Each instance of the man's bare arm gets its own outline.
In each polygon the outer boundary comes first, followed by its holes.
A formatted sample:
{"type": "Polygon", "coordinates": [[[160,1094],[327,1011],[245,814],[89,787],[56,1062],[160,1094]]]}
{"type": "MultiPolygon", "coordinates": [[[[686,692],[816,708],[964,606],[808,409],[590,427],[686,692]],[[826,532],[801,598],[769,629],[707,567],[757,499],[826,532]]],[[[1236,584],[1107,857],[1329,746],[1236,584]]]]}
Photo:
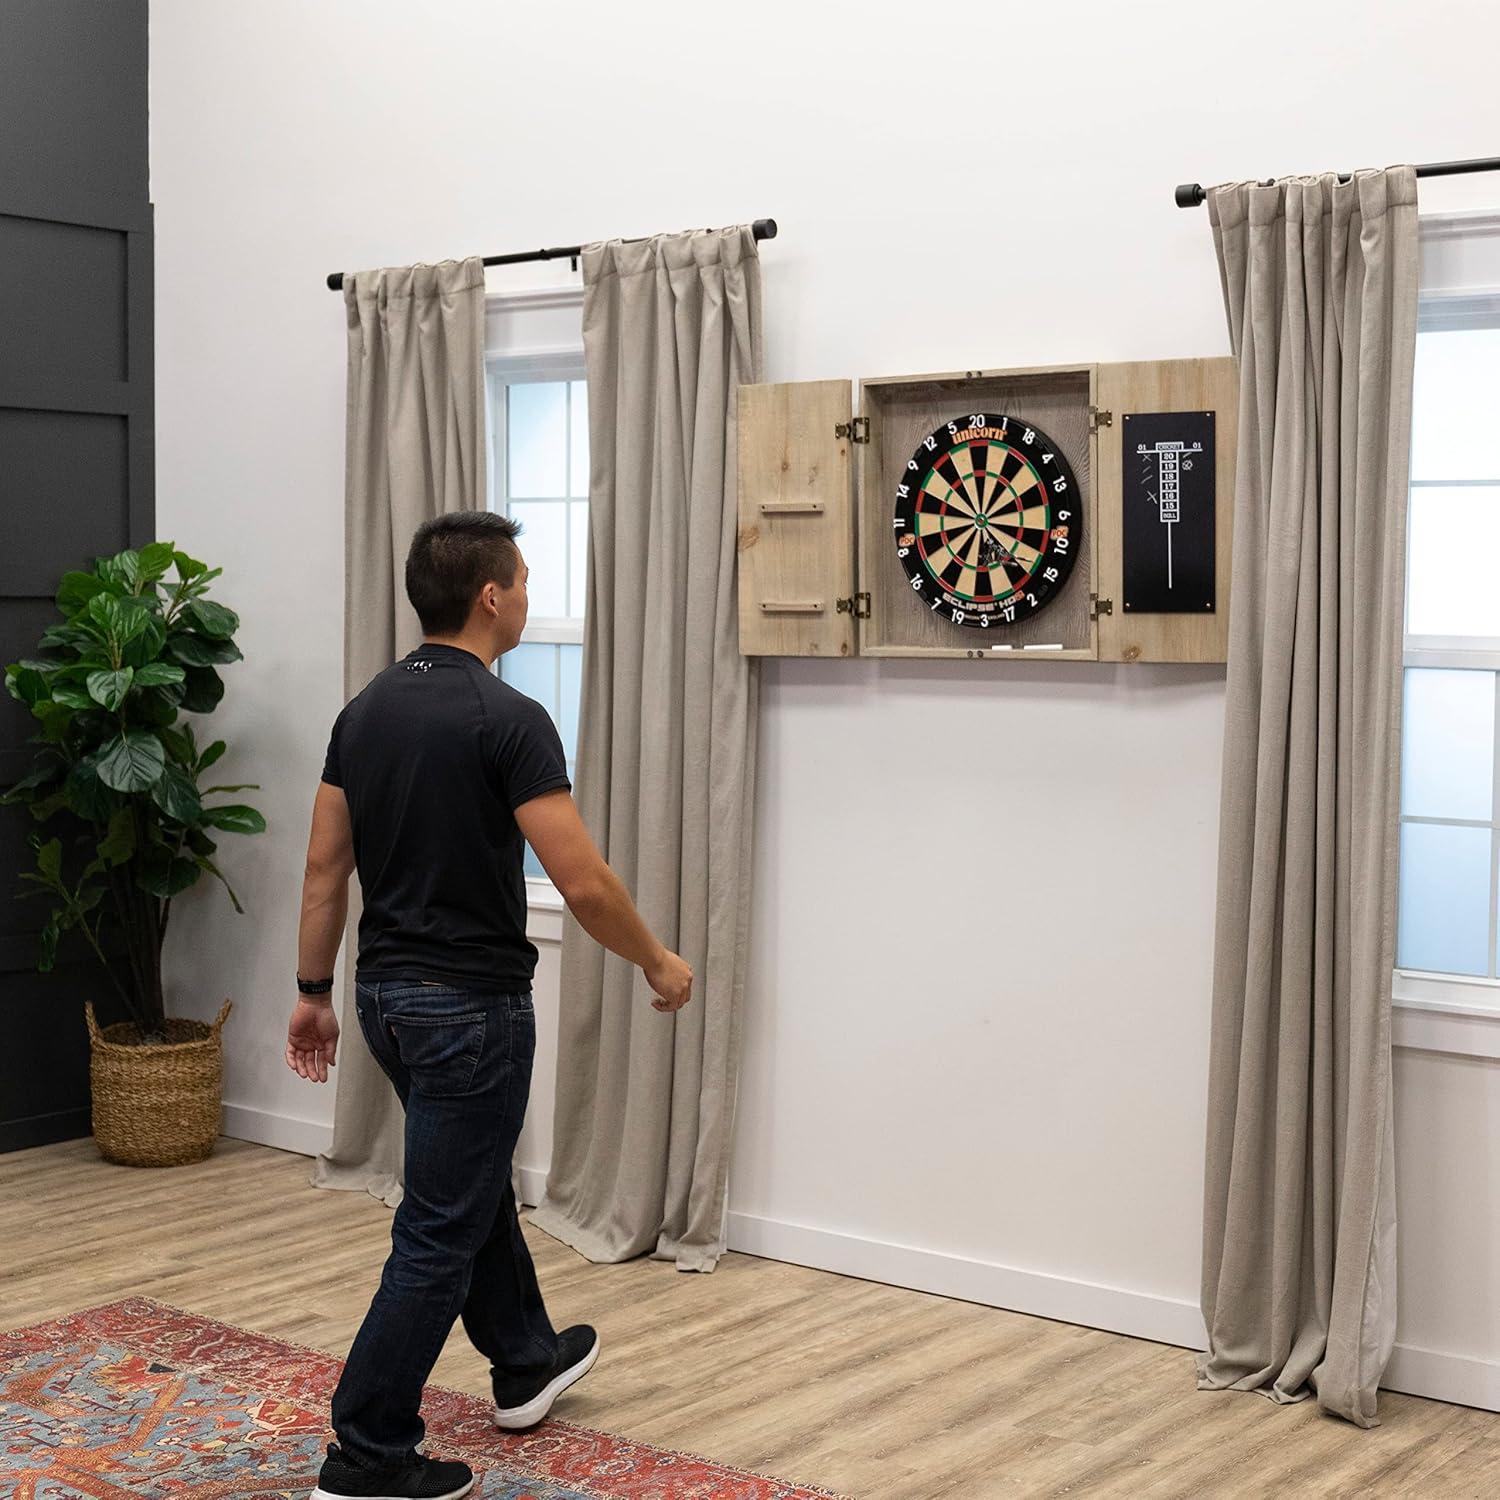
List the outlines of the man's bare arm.
{"type": "MultiPolygon", "coordinates": [[[[331,977],[347,917],[348,880],[355,867],[350,816],[342,789],[320,781],[315,800],[305,868],[298,945],[297,975],[309,981],[331,977]]],[[[286,1058],[289,1067],[311,1081],[326,1082],[328,1065],[334,1063],[339,1030],[330,994],[298,997],[289,1028],[286,1058]]]]}
{"type": "Polygon", "coordinates": [[[350,815],[342,789],[320,781],[315,800],[304,877],[298,951],[298,974],[307,979],[322,979],[332,974],[346,921],[349,877],[355,868],[350,815]]]}
{"type": "Polygon", "coordinates": [[[524,802],[515,812],[519,827],[577,921],[594,940],[640,967],[659,999],[652,1003],[661,1011],[677,1010],[691,998],[692,969],[678,956],[667,949],[651,932],[638,913],[626,888],[603,858],[583,824],[572,795],[564,788],[524,802]]]}

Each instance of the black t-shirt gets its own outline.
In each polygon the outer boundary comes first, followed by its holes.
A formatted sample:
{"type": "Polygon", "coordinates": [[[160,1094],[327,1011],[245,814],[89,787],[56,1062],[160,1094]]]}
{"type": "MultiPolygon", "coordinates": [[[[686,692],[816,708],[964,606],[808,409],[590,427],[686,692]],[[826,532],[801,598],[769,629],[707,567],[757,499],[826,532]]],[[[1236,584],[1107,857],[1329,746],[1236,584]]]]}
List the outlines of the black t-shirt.
{"type": "Polygon", "coordinates": [[[364,904],[358,929],[357,978],[423,980],[514,991],[530,989],[538,952],[525,936],[527,910],[523,870],[524,841],[513,810],[541,793],[570,786],[561,738],[544,708],[495,676],[472,652],[444,644],[425,643],[375,677],[341,712],[333,728],[322,779],[344,790],[351,817],[354,851],[364,904]]]}

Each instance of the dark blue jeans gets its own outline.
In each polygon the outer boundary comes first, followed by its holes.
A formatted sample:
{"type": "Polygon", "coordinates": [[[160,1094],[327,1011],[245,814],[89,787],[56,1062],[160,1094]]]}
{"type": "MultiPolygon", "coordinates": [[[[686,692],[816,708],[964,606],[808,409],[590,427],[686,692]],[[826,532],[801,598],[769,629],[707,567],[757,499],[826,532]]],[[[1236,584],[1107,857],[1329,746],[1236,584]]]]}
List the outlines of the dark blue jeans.
{"type": "Polygon", "coordinates": [[[490,1360],[493,1373],[534,1374],[550,1368],[557,1346],[517,1215],[511,1180],[512,1155],[523,1123],[535,1046],[535,1020],[531,996],[400,981],[357,983],[356,1008],[366,1043],[393,1084],[405,1109],[404,1198],[393,1216],[391,1249],[376,1294],[349,1353],[332,1402],[332,1424],[341,1448],[354,1461],[373,1467],[407,1460],[426,1430],[419,1409],[423,1387],[459,1314],[472,1344],[490,1360]]]}

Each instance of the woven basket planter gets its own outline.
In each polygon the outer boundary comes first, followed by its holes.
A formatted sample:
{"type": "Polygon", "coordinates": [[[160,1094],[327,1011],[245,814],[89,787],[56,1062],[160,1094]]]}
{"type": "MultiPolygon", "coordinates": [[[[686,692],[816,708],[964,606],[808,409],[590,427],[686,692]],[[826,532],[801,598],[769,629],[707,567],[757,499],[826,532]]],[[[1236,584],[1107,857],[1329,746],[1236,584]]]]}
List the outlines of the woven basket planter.
{"type": "Polygon", "coordinates": [[[102,1157],[116,1163],[139,1166],[172,1166],[203,1160],[211,1154],[220,1129],[222,1082],[222,1028],[232,1006],[227,998],[213,1024],[178,1018],[165,1019],[166,1043],[139,1044],[140,1029],[134,1022],[121,1022],[99,1029],[91,1003],[85,1002],[85,1015],[91,1046],[92,1129],[102,1157]]]}

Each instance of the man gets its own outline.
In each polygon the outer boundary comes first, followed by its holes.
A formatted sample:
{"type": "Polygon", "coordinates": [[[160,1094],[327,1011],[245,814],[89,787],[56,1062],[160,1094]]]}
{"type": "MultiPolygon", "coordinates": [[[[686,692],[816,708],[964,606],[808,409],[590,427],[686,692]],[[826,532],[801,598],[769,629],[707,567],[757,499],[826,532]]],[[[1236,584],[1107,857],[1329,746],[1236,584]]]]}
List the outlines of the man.
{"type": "Polygon", "coordinates": [[[490,664],[518,643],[527,617],[527,566],[515,541],[518,524],[490,512],[442,515],[418,529],[406,561],[405,588],[424,629],[424,644],[376,676],[337,716],[314,806],[299,933],[299,998],[290,1023],[285,1061],[306,1080],[326,1082],[339,1039],[330,978],[346,918],[348,876],[357,869],[364,898],[356,972],[356,1010],[364,1039],[405,1107],[405,1195],[393,1218],[391,1252],[331,1403],[334,1435],[313,1499],[447,1500],[468,1493],[474,1479],[468,1466],[419,1455],[421,1391],[456,1318],[491,1366],[496,1422],[508,1430],[534,1426],[597,1359],[599,1339],[588,1325],[553,1331],[519,1222],[511,1181],[511,1158],[525,1113],[536,1036],[530,989],[537,953],[527,939],[522,840],[528,841],[579,923],[594,939],[642,968],[657,1010],[671,1014],[689,1001],[693,971],[651,934],[583,826],[573,800],[560,737],[545,710],[494,675],[490,664]]]}

